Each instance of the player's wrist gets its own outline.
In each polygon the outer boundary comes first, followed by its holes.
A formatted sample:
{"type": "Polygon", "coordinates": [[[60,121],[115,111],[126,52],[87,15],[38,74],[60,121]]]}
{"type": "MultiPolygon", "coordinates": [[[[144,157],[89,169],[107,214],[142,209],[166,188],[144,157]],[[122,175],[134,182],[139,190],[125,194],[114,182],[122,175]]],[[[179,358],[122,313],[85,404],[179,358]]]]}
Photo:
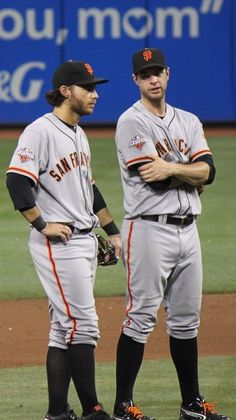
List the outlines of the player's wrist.
{"type": "Polygon", "coordinates": [[[114,221],[111,221],[111,222],[102,227],[102,228],[106,233],[109,236],[118,235],[120,233],[119,230],[114,221]]]}
{"type": "Polygon", "coordinates": [[[176,176],[181,175],[181,169],[182,165],[177,163],[172,163],[170,164],[171,166],[171,172],[170,176],[178,177],[176,176]]]}
{"type": "Polygon", "coordinates": [[[43,219],[41,215],[40,214],[37,218],[32,221],[31,220],[31,225],[38,231],[42,233],[45,229],[47,225],[47,224],[43,219]]]}

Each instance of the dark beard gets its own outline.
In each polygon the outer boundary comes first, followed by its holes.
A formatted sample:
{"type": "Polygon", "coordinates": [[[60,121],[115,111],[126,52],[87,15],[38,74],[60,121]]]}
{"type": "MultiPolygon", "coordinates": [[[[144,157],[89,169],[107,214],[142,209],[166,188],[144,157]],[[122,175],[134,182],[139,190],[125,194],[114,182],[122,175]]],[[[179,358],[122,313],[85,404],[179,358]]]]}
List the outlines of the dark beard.
{"type": "Polygon", "coordinates": [[[82,104],[77,104],[75,105],[71,105],[71,110],[79,116],[90,115],[91,112],[86,111],[83,107],[82,104]]]}

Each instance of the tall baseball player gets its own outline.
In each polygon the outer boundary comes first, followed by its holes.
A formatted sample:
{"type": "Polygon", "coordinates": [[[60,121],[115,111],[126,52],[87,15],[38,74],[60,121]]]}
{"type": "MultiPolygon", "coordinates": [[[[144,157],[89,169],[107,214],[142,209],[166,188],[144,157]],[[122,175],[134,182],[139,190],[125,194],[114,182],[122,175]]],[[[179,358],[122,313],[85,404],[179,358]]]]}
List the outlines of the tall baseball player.
{"type": "Polygon", "coordinates": [[[229,417],[217,413],[213,404],[208,403],[199,391],[197,335],[198,331],[202,289],[202,269],[201,252],[196,220],[201,211],[201,204],[198,191],[202,185],[213,183],[215,170],[211,153],[207,144],[201,123],[195,115],[173,107],[164,101],[170,72],[162,52],[157,47],[139,51],[133,55],[133,79],[140,91],[141,98],[122,114],[118,121],[116,133],[116,144],[124,196],[125,215],[121,232],[123,257],[127,278],[126,314],[117,348],[116,395],[113,419],[118,420],[129,420],[140,419],[149,420],[133,402],[133,389],[143,358],[145,344],[157,321],[157,313],[162,303],[167,313],[167,331],[169,335],[170,352],[177,372],[182,399],[180,410],[180,418],[206,420],[229,420],[229,417]]]}
{"type": "Polygon", "coordinates": [[[121,251],[121,242],[119,233],[100,191],[92,181],[90,149],[86,135],[78,125],[81,115],[92,114],[98,97],[95,86],[108,80],[95,77],[92,68],[87,62],[69,61],[62,64],[55,72],[52,80],[53,90],[47,93],[46,97],[49,104],[54,106],[53,112],[43,115],[26,128],[20,138],[7,172],[7,184],[15,209],[19,210],[32,226],[29,242],[30,251],[38,275],[48,297],[51,325],[46,365],[48,385],[49,405],[45,420],[74,420],[79,419],[69,405],[67,399],[71,376],[82,407],[82,420],[110,420],[109,416],[98,401],[95,383],[95,373],[94,350],[99,339],[98,318],[96,312],[93,291],[97,261],[97,239],[93,231],[99,224],[107,234],[111,243],[115,246],[117,257],[121,251]]]}

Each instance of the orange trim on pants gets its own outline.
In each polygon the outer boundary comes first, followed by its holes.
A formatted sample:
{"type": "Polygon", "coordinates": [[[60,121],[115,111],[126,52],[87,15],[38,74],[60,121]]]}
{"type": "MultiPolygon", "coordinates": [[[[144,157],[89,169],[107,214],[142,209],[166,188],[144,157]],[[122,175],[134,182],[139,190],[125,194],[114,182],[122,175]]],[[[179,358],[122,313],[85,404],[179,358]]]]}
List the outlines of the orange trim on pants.
{"type": "MultiPolygon", "coordinates": [[[[131,271],[130,266],[131,248],[131,239],[133,230],[133,226],[134,222],[131,222],[128,237],[127,256],[127,262],[126,260],[127,270],[127,286],[130,302],[129,306],[126,311],[126,316],[129,317],[129,315],[128,314],[131,309],[133,305],[133,300],[130,288],[130,283],[131,271]]],[[[129,322],[130,324],[130,319],[129,322]]]]}
{"type": "Polygon", "coordinates": [[[57,273],[55,261],[53,260],[51,244],[50,245],[50,241],[47,237],[47,244],[49,259],[51,263],[52,267],[52,270],[56,279],[57,284],[59,288],[60,294],[64,303],[66,310],[66,312],[68,316],[71,320],[73,324],[73,328],[71,333],[70,336],[69,344],[72,342],[74,333],[77,329],[77,322],[72,316],[70,312],[70,309],[65,297],[60,280],[58,273],[57,273]]]}

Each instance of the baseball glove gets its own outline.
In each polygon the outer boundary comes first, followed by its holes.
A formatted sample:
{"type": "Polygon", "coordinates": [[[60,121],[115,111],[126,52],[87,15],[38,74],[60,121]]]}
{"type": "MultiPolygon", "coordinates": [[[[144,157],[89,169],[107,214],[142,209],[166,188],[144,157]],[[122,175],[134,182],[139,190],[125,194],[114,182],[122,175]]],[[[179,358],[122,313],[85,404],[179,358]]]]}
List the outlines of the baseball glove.
{"type": "Polygon", "coordinates": [[[115,254],[115,247],[107,240],[101,235],[100,234],[96,234],[96,236],[98,240],[98,250],[97,255],[98,265],[104,266],[115,265],[118,261],[118,259],[115,254]]]}

